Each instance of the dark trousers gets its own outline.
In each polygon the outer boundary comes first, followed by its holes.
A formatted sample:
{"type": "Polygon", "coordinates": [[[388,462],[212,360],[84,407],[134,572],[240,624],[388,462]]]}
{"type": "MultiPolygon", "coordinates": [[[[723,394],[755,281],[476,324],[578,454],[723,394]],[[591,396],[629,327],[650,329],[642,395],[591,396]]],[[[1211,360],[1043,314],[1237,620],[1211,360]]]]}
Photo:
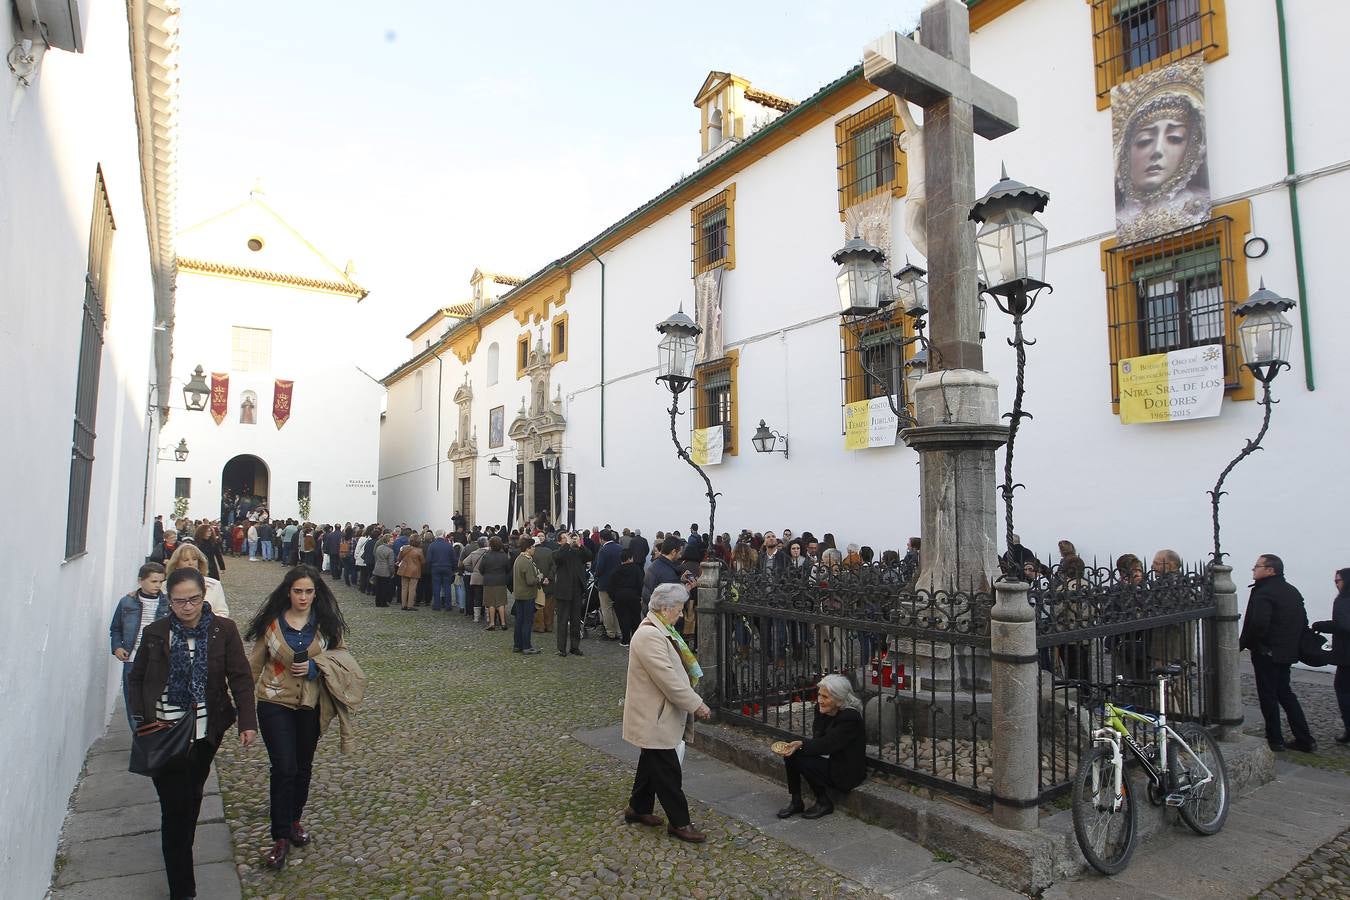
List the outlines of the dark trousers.
{"type": "Polygon", "coordinates": [[[817,800],[829,801],[828,790],[831,785],[828,757],[806,756],[799,751],[790,756],[784,757],[788,789],[792,796],[801,796],[801,780],[805,779],[817,800]]]}
{"type": "Polygon", "coordinates": [[[356,582],[356,567],[354,558],[350,555],[343,559],[342,563],[343,581],[349,586],[355,586],[356,582]]]}
{"type": "Polygon", "coordinates": [[[370,587],[370,567],[366,566],[357,566],[358,584],[358,589],[360,593],[365,594],[369,593],[370,587]]]}
{"type": "Polygon", "coordinates": [[[431,606],[433,610],[450,609],[453,604],[453,589],[454,573],[452,569],[446,568],[432,568],[431,573],[431,606]]]}
{"type": "Polygon", "coordinates": [[[626,599],[615,598],[613,602],[613,608],[619,625],[621,641],[626,644],[630,642],[633,635],[640,622],[640,599],[636,598],[626,599]]]}
{"type": "Polygon", "coordinates": [[[521,599],[514,602],[513,613],[515,618],[514,625],[514,648],[520,650],[530,649],[532,647],[531,638],[535,603],[534,599],[521,599]]]}
{"type": "Polygon", "coordinates": [[[429,572],[425,572],[418,578],[415,593],[416,605],[427,605],[431,599],[431,592],[432,580],[429,572]]]}
{"type": "Polygon", "coordinates": [[[654,806],[654,800],[658,798],[667,815],[669,827],[682,828],[690,824],[689,808],[682,790],[682,772],[677,754],[674,749],[645,749],[641,750],[629,805],[633,812],[640,815],[652,814],[654,806]]]}
{"type": "Polygon", "coordinates": [[[341,580],[341,558],[335,554],[327,556],[329,567],[329,573],[333,580],[336,582],[341,580]]]}
{"type": "Polygon", "coordinates": [[[1266,737],[1270,744],[1284,744],[1280,716],[1282,708],[1287,718],[1295,741],[1311,743],[1313,739],[1301,706],[1290,685],[1291,664],[1279,664],[1262,654],[1252,653],[1252,660],[1260,707],[1265,723],[1266,737]]]}
{"type": "Polygon", "coordinates": [[[193,847],[204,787],[217,747],[208,740],[200,740],[194,742],[186,757],[169,763],[153,779],[161,808],[161,846],[171,898],[195,897],[196,887],[194,874],[193,847]]]}
{"type": "Polygon", "coordinates": [[[270,786],[271,832],[273,840],[291,839],[292,823],[301,820],[308,797],[312,772],[312,764],[319,735],[318,709],[295,709],[260,701],[257,705],[259,726],[270,760],[270,786]]]}
{"type": "Polygon", "coordinates": [[[394,576],[373,576],[376,605],[378,607],[387,607],[392,599],[395,580],[394,576]]]}
{"type": "Polygon", "coordinates": [[[1334,680],[1334,687],[1345,733],[1350,734],[1350,664],[1341,664],[1336,667],[1336,672],[1334,680]]]}
{"type": "Polygon", "coordinates": [[[281,558],[281,564],[290,567],[295,565],[295,550],[296,542],[292,540],[283,543],[283,550],[281,558]]]}
{"type": "Polygon", "coordinates": [[[580,596],[567,600],[558,597],[555,602],[556,626],[556,645],[559,652],[564,653],[569,650],[569,637],[571,649],[579,649],[581,638],[581,611],[583,600],[580,596]]]}

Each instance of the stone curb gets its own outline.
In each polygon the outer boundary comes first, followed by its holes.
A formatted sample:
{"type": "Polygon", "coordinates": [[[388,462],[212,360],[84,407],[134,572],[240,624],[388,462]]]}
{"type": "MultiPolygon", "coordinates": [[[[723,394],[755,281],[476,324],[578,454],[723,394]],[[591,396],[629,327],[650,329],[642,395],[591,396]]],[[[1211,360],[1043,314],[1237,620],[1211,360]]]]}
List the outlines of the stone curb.
{"type": "MultiPolygon", "coordinates": [[[[889,829],[936,852],[946,852],[961,858],[992,882],[1023,893],[1038,894],[1053,883],[1082,873],[1088,865],[1079,852],[1073,832],[1071,811],[1065,810],[1041,818],[1038,829],[1022,832],[1007,830],[993,824],[986,814],[943,800],[931,800],[870,780],[836,801],[837,805],[859,819],[889,829]]],[[[767,741],[754,733],[729,726],[700,724],[692,730],[690,745],[711,756],[781,783],[786,780],[781,759],[769,750],[767,741]]],[[[1274,758],[1264,742],[1245,736],[1220,744],[1227,764],[1232,799],[1274,778],[1274,758]]],[[[1172,829],[1175,816],[1169,816],[1166,809],[1144,803],[1139,806],[1138,829],[1141,843],[1172,829]]],[[[1137,796],[1144,797],[1143,781],[1139,782],[1137,796]]]]}

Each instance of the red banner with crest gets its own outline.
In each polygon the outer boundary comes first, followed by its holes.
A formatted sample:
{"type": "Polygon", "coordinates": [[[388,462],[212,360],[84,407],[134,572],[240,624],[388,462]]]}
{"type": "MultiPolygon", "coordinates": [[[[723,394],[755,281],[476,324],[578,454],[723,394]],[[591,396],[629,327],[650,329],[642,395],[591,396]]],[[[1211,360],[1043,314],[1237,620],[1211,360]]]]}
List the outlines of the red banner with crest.
{"type": "Polygon", "coordinates": [[[274,387],[273,418],[277,428],[281,429],[290,417],[294,382],[289,380],[275,379],[274,387]]]}
{"type": "Polygon", "coordinates": [[[228,393],[229,377],[228,373],[218,373],[212,372],[211,377],[210,406],[211,414],[216,424],[220,425],[228,412],[228,393]]]}

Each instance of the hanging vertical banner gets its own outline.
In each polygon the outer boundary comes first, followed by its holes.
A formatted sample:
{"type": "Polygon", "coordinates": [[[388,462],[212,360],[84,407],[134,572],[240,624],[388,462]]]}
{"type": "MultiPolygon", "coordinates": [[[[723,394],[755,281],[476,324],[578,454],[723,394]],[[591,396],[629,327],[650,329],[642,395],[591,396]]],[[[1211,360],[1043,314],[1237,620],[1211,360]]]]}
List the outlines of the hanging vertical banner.
{"type": "Polygon", "coordinates": [[[1145,73],[1112,88],[1111,93],[1117,236],[1121,243],[1145,240],[1209,220],[1211,213],[1211,198],[1207,165],[1203,61],[1196,57],[1145,73]]]}
{"type": "Polygon", "coordinates": [[[845,405],[845,449],[852,450],[894,446],[898,430],[898,418],[891,408],[889,398],[881,397],[852,402],[845,405]]]}
{"type": "Polygon", "coordinates": [[[694,462],[699,465],[716,465],[722,462],[724,446],[724,429],[722,425],[716,425],[709,428],[693,430],[690,454],[694,462]]]}
{"type": "Polygon", "coordinates": [[[1218,416],[1221,412],[1225,383],[1225,374],[1221,348],[1215,344],[1158,354],[1119,360],[1119,382],[1120,390],[1119,411],[1121,424],[1165,422],[1218,416]]]}
{"type": "Polygon", "coordinates": [[[516,495],[516,502],[514,518],[510,521],[512,526],[524,520],[525,514],[524,479],[525,469],[524,462],[519,462],[516,467],[516,482],[518,487],[516,495]]]}
{"type": "Polygon", "coordinates": [[[725,354],[723,341],[721,285],[724,271],[722,265],[696,275],[694,280],[695,294],[695,322],[702,330],[697,339],[695,362],[701,363],[722,358],[725,354]]]}
{"type": "Polygon", "coordinates": [[[228,373],[213,373],[211,375],[210,412],[216,424],[220,426],[228,411],[228,389],[229,377],[228,373]]]}
{"type": "Polygon", "coordinates": [[[294,381],[275,379],[274,387],[273,418],[277,429],[281,429],[291,416],[294,381]]]}
{"type": "Polygon", "coordinates": [[[506,524],[509,529],[514,518],[514,513],[518,488],[518,482],[513,482],[509,484],[508,495],[508,506],[506,520],[506,524]]]}
{"type": "Polygon", "coordinates": [[[563,480],[564,476],[563,473],[555,471],[550,473],[552,480],[552,501],[553,509],[551,510],[550,521],[555,524],[563,515],[564,510],[562,500],[563,480]]]}
{"type": "Polygon", "coordinates": [[[566,516],[568,529],[575,529],[576,515],[576,477],[575,473],[567,473],[567,503],[566,516]]]}

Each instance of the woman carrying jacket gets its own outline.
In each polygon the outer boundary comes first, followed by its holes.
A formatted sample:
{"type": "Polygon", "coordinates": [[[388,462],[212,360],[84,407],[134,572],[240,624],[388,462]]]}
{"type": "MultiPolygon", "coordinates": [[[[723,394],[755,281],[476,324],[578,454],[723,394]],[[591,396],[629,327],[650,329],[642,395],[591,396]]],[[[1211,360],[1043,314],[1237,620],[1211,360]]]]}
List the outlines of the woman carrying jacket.
{"type": "Polygon", "coordinates": [[[123,665],[122,679],[125,710],[129,724],[133,723],[129,690],[129,677],[144,628],[169,614],[168,598],[163,592],[165,577],[165,566],[151,562],[141,565],[138,575],[138,588],[121,598],[117,603],[109,628],[111,652],[123,665]]]}
{"type": "Polygon", "coordinates": [[[397,573],[401,582],[401,597],[402,609],[406,611],[415,609],[418,582],[422,575],[425,559],[421,546],[420,534],[414,533],[409,538],[409,542],[400,549],[397,561],[397,573]]]}
{"type": "Polygon", "coordinates": [[[161,809],[161,844],[171,899],[195,897],[196,891],[192,850],[205,782],[221,739],[238,717],[241,745],[250,747],[258,734],[253,685],[240,635],[233,621],[213,614],[205,598],[206,584],[199,570],[184,566],[170,575],[167,584],[170,615],[152,622],[144,631],[129,678],[129,697],[133,721],[144,724],[154,721],[176,721],[189,714],[196,719],[194,738],[186,755],[169,762],[153,778],[161,809]]]}
{"type": "Polygon", "coordinates": [[[1350,568],[1341,568],[1334,574],[1334,584],[1338,592],[1332,607],[1332,619],[1316,622],[1312,627],[1314,631],[1332,636],[1331,660],[1336,666],[1334,687],[1343,724],[1343,733],[1334,740],[1342,744],[1350,743],[1350,568]]]}
{"type": "Polygon", "coordinates": [[[506,630],[506,614],[508,595],[508,576],[511,571],[511,558],[506,552],[501,538],[494,536],[489,541],[488,550],[478,560],[476,570],[482,581],[482,602],[485,609],[487,623],[486,630],[506,630]]]}
{"type": "Polygon", "coordinates": [[[268,867],[283,868],[291,845],[305,846],[311,837],[301,823],[311,781],[313,760],[320,732],[320,673],[318,659],[326,653],[344,648],[346,624],[331,590],[314,567],[298,566],[289,571],[250,624],[246,637],[255,642],[249,661],[258,699],[258,720],[271,765],[270,776],[271,836],[274,842],[264,858],[268,867]]]}
{"type": "Polygon", "coordinates": [[[393,553],[391,544],[392,538],[391,533],[384,533],[377,538],[372,569],[372,578],[374,579],[375,603],[376,607],[387,607],[390,603],[394,581],[393,553]]]}

